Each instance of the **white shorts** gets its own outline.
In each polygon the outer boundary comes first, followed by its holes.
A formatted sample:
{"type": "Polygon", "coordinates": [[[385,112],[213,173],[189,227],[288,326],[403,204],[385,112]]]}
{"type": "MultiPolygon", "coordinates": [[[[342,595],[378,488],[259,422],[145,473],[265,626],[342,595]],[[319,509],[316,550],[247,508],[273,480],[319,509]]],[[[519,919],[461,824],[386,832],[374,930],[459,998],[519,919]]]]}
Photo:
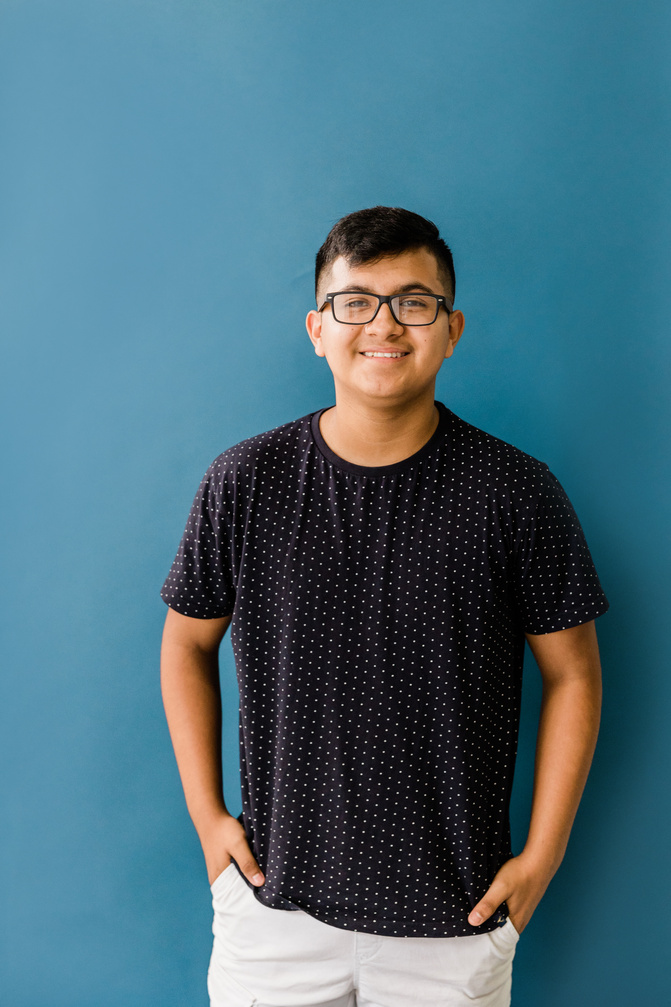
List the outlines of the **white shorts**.
{"type": "Polygon", "coordinates": [[[211,1007],[435,1007],[510,1007],[512,966],[518,935],[511,921],[489,933],[447,938],[395,937],[348,931],[323,923],[303,911],[276,910],[260,904],[232,862],[212,884],[214,944],[207,978],[211,1007]]]}

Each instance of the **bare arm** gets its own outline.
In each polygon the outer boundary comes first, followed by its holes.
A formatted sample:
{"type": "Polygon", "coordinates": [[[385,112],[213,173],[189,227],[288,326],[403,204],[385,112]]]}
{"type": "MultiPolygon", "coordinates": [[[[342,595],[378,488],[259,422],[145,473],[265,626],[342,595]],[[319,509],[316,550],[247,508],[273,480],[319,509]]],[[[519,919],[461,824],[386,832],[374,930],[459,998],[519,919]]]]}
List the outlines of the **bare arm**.
{"type": "Polygon", "coordinates": [[[543,679],[543,693],[537,741],[532,812],[527,840],[523,851],[502,866],[486,894],[474,908],[469,917],[471,925],[478,925],[490,917],[503,901],[507,901],[511,919],[519,933],[524,929],[562,860],[590,767],[598,733],[601,702],[601,673],[595,625],[592,621],[583,625],[544,635],[527,635],[527,640],[538,665],[543,679]]]}
{"type": "Polygon", "coordinates": [[[164,628],[161,655],[161,686],[165,711],[188,808],[202,844],[210,883],[228,866],[232,857],[253,884],[262,884],[264,879],[247,843],[243,827],[227,810],[224,802],[221,760],[221,702],[218,661],[219,645],[230,623],[230,617],[215,619],[192,619],[169,608],[164,628]]]}

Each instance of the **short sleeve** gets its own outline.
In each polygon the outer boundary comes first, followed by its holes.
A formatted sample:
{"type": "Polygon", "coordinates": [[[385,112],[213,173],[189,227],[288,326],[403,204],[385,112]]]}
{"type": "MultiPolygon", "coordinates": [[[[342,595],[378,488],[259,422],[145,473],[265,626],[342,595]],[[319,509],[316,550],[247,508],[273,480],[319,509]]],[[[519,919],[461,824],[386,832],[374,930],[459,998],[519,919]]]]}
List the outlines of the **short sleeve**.
{"type": "Polygon", "coordinates": [[[608,610],[609,604],[602,588],[577,515],[561,484],[544,464],[539,475],[539,492],[525,519],[520,522],[514,545],[514,570],[516,603],[524,631],[533,634],[544,634],[576,626],[592,620],[608,610]]]}
{"type": "Polygon", "coordinates": [[[220,618],[231,614],[234,606],[236,577],[233,562],[235,495],[229,487],[225,469],[217,459],[207,471],[196,494],[175,559],[161,590],[161,596],[167,605],[184,615],[196,618],[220,618]]]}

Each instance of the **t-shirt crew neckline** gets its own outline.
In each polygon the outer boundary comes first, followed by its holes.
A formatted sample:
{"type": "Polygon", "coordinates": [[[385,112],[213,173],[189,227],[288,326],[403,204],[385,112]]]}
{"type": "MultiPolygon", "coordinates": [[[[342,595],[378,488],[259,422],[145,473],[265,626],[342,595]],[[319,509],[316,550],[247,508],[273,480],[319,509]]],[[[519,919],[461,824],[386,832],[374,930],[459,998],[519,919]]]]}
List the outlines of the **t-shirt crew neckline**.
{"type": "Polygon", "coordinates": [[[447,409],[441,401],[434,401],[439,413],[439,422],[434,432],[427,442],[416,452],[404,459],[392,464],[381,466],[364,466],[347,461],[336,454],[329,448],[321,434],[319,427],[320,416],[331,407],[324,408],[311,415],[311,430],[314,441],[321,454],[333,465],[338,468],[352,473],[371,476],[391,474],[415,467],[425,457],[443,440],[447,429],[447,409]]]}

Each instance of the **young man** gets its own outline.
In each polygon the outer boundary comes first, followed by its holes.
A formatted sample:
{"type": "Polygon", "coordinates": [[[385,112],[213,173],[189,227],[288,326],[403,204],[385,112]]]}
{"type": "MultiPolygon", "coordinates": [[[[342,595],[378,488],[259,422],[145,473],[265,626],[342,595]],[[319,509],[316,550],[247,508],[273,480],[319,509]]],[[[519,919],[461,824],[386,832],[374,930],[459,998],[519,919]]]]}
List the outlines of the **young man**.
{"type": "Polygon", "coordinates": [[[515,944],[562,859],[595,746],[600,709],[600,671],[594,619],[608,608],[572,505],[545,464],[464,422],[434,398],[436,374],[463,334],[464,315],[453,307],[455,284],[452,255],[433,224],[405,209],[377,207],[348,215],[336,224],[316,257],[317,308],[307,315],[308,336],[333,373],[336,404],[229,448],[209,468],[199,488],[175,562],[161,594],[169,606],[161,661],[164,702],[188,806],[202,843],[213,896],[215,938],[208,980],[212,1007],[273,1004],[285,1007],[403,1007],[407,1005],[508,1005],[515,944]],[[526,845],[516,857],[510,847],[508,809],[515,759],[525,636],[542,673],[543,687],[531,821],[526,845]],[[240,746],[243,812],[237,820],[227,812],[222,791],[217,647],[230,623],[240,690],[240,746]]]}

